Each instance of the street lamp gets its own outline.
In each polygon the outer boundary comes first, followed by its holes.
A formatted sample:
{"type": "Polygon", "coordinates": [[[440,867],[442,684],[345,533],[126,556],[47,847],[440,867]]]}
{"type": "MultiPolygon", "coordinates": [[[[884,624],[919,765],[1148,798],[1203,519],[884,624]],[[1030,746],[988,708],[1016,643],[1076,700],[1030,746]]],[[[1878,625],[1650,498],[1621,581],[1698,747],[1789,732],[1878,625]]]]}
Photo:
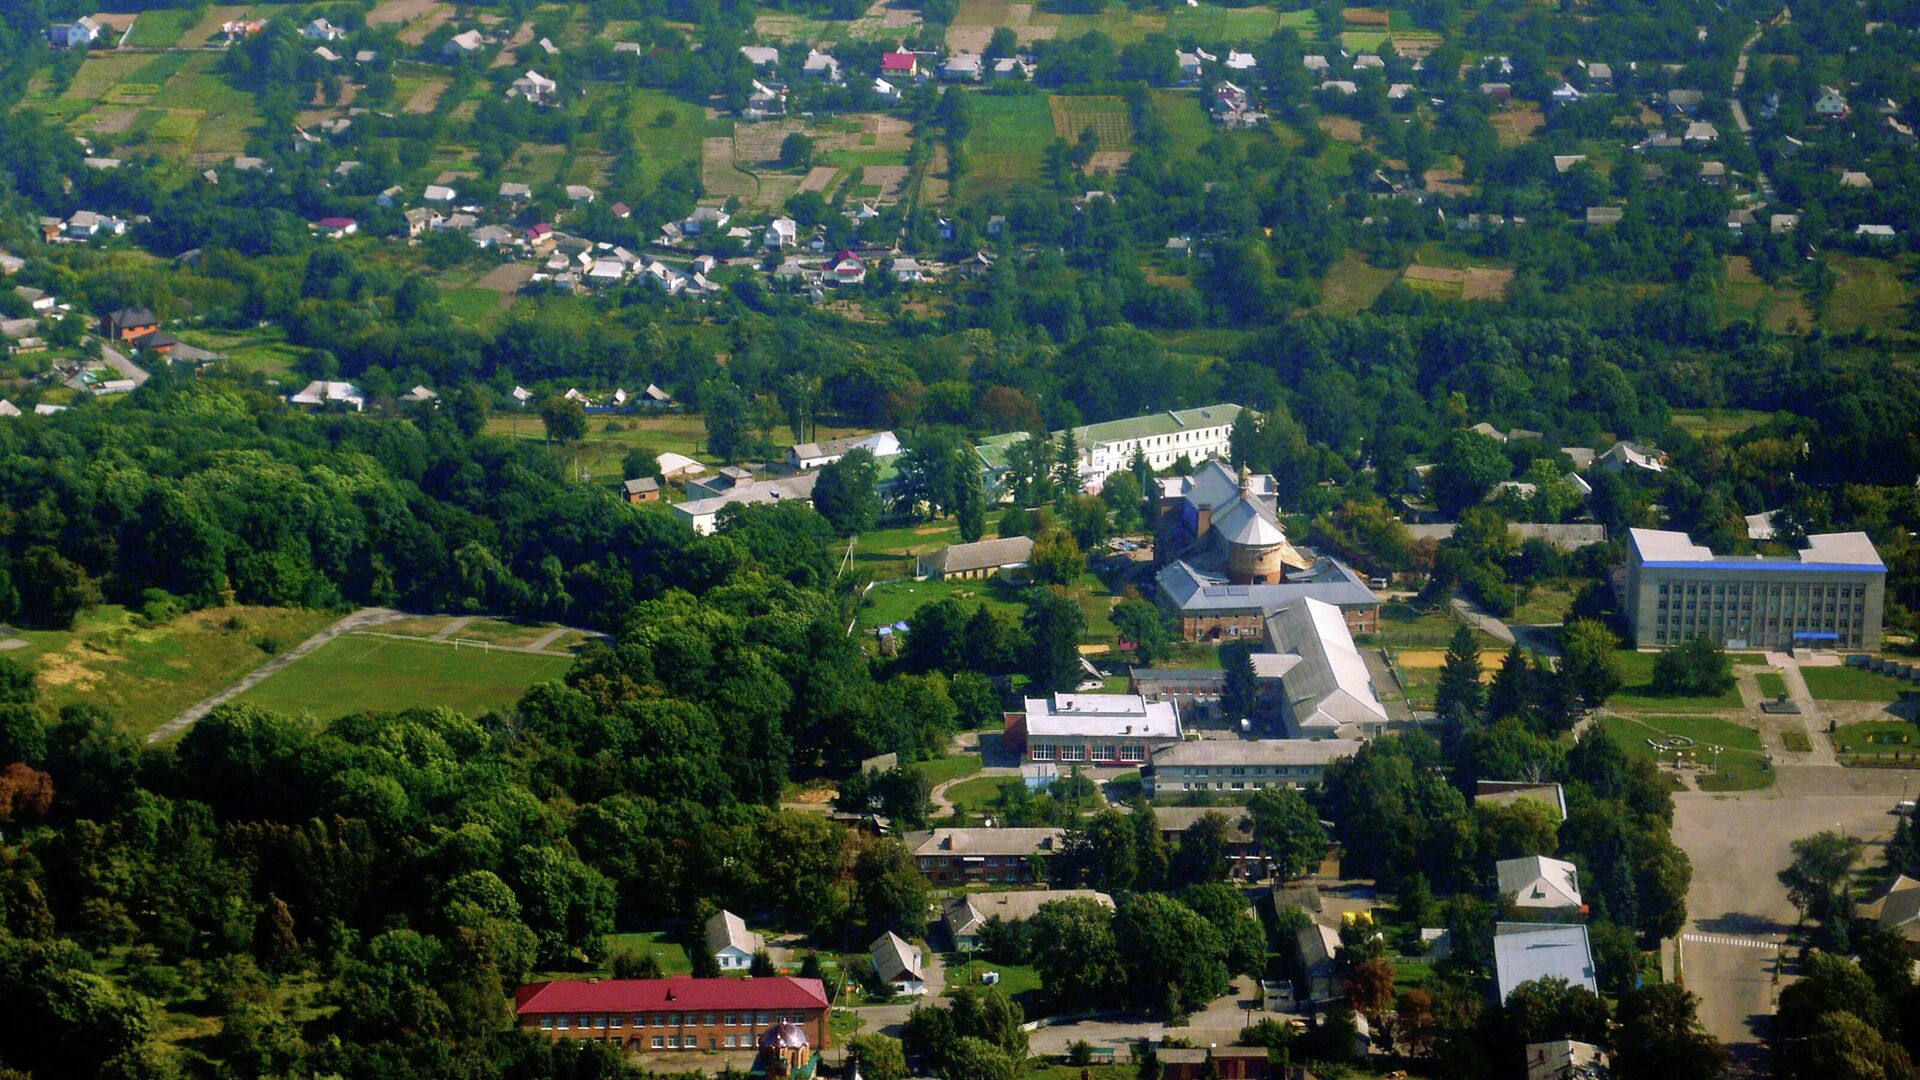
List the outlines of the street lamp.
{"type": "Polygon", "coordinates": [[[1711,771],[1713,775],[1718,775],[1717,764],[1717,757],[1723,748],[1717,745],[1713,745],[1709,747],[1712,757],[1711,771]]]}

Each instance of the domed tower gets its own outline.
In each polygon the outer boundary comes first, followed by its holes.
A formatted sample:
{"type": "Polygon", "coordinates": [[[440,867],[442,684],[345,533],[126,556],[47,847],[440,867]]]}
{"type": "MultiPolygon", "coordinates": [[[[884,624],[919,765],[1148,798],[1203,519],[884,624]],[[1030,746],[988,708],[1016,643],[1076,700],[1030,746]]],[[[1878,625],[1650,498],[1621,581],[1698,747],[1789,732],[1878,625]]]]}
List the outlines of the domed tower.
{"type": "Polygon", "coordinates": [[[792,1075],[812,1058],[810,1042],[803,1027],[790,1021],[776,1024],[765,1031],[759,1041],[759,1063],[765,1070],[765,1075],[769,1077],[792,1075]]]}
{"type": "Polygon", "coordinates": [[[1273,523],[1258,514],[1248,514],[1227,536],[1227,566],[1230,583],[1243,585],[1278,583],[1284,579],[1283,555],[1287,547],[1286,535],[1273,523]]]}

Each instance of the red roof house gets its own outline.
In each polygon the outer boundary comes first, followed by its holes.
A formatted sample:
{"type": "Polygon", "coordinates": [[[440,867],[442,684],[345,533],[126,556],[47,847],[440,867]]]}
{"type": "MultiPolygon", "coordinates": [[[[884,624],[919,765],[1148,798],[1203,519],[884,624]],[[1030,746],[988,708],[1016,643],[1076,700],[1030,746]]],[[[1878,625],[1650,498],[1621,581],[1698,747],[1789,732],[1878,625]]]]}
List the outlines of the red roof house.
{"type": "Polygon", "coordinates": [[[891,51],[884,54],[881,59],[881,74],[911,77],[918,75],[917,57],[914,53],[902,51],[891,51]]]}
{"type": "Polygon", "coordinates": [[[561,980],[524,985],[515,992],[515,1008],[520,1028],[539,1031],[554,1038],[591,1039],[614,1042],[635,1050],[701,1050],[754,1049],[763,1034],[784,1024],[798,1024],[818,1050],[829,1046],[828,1001],[821,980],[780,976],[742,979],[677,976],[663,979],[596,980],[561,980]]]}

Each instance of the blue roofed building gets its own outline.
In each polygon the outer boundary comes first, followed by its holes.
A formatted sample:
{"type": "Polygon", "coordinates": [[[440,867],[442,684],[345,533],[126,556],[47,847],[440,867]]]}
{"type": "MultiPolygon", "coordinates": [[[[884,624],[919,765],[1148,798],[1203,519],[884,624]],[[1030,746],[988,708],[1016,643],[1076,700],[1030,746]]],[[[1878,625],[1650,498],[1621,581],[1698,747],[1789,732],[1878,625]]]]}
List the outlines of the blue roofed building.
{"type": "Polygon", "coordinates": [[[1878,650],[1881,639],[1886,567],[1866,533],[1858,532],[1809,535],[1799,549],[1788,555],[1718,555],[1681,532],[1631,528],[1628,539],[1624,602],[1632,644],[1645,648],[1680,644],[1705,636],[1722,648],[1793,650],[1821,649],[1878,650]]]}

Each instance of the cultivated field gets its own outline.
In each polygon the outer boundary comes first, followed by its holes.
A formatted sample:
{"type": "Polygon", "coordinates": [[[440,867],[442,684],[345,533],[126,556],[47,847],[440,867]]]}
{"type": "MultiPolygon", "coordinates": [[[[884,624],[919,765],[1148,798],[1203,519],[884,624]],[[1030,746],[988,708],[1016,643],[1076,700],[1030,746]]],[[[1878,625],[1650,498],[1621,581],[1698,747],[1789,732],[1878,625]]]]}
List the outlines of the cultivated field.
{"type": "Polygon", "coordinates": [[[1039,95],[1000,96],[980,95],[975,100],[973,127],[967,139],[968,172],[962,179],[962,189],[971,198],[1039,180],[1046,145],[1056,136],[1053,118],[1046,98],[1039,95]]]}
{"type": "Polygon", "coordinates": [[[292,714],[310,714],[322,721],[364,711],[395,711],[407,708],[445,706],[469,716],[510,708],[529,686],[561,677],[572,663],[569,658],[470,646],[382,637],[371,633],[352,633],[333,640],[241,695],[236,702],[292,714]]]}

